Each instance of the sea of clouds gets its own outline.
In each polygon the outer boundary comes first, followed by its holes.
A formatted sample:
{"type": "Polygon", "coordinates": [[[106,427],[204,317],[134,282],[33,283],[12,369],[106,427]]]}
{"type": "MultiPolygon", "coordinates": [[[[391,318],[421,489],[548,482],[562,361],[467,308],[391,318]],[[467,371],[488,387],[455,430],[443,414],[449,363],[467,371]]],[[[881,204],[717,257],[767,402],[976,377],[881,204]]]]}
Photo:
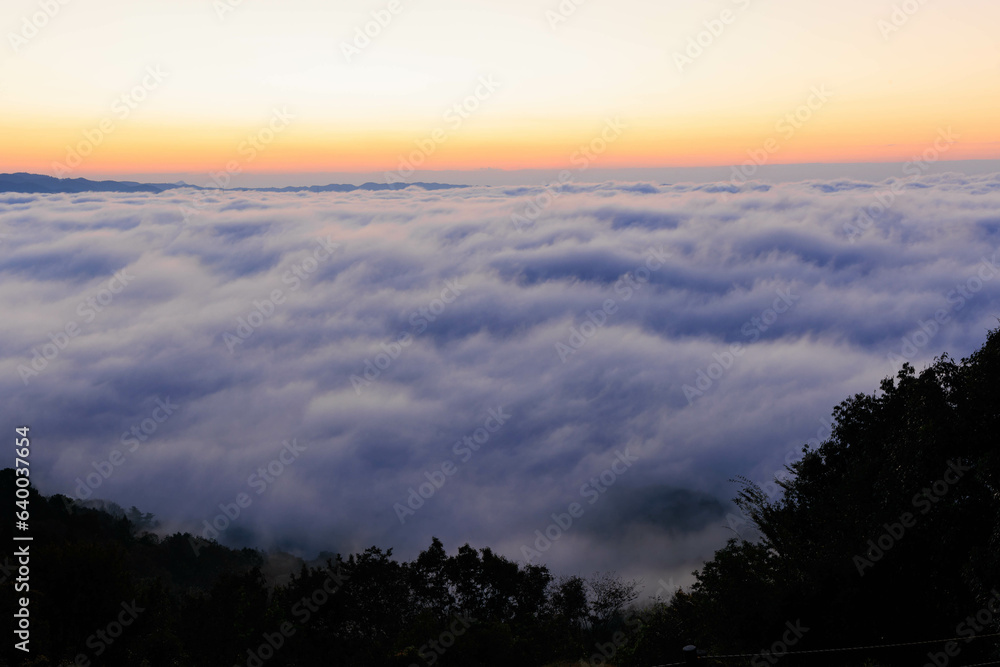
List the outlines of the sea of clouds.
{"type": "Polygon", "coordinates": [[[568,574],[607,569],[645,578],[651,594],[659,578],[682,581],[725,540],[746,530],[731,503],[737,474],[764,483],[827,434],[832,407],[856,392],[871,392],[907,360],[920,368],[945,351],[960,359],[980,346],[1000,315],[1000,177],[947,174],[876,183],[844,180],[762,185],[644,183],[338,193],[197,192],[186,189],[159,194],[0,195],[0,372],[3,424],[32,426],[32,479],[44,493],[106,499],[154,513],[168,530],[188,530],[234,544],[284,548],[311,558],[321,550],[348,552],[376,544],[408,559],[438,535],[450,551],[467,541],[568,574]]]}

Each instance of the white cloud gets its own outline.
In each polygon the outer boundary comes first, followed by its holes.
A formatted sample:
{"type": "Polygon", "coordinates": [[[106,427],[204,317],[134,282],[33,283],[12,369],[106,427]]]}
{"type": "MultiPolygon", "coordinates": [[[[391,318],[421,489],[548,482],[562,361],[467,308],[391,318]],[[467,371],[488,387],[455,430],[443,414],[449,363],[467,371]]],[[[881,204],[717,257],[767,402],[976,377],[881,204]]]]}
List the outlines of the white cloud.
{"type": "Polygon", "coordinates": [[[912,356],[918,367],[944,351],[960,357],[978,348],[1000,312],[1000,278],[983,279],[958,308],[955,295],[1000,248],[1000,177],[942,175],[912,181],[887,214],[852,245],[842,230],[873,195],[870,184],[819,181],[738,188],[724,200],[704,185],[574,185],[521,232],[510,221],[542,188],[501,188],[337,194],[219,193],[186,225],[178,211],[186,193],[5,196],[1,217],[0,360],[4,423],[31,424],[36,440],[34,478],[45,493],[71,493],[153,408],[158,396],[181,406],[94,493],[195,528],[246,487],[248,477],[273,458],[284,440],[296,438],[309,448],[245,513],[226,536],[314,552],[322,548],[346,551],[376,543],[409,557],[436,535],[449,544],[495,545],[513,558],[552,513],[564,511],[586,480],[610,464],[615,450],[630,444],[643,460],[599,500],[620,525],[585,518],[546,557],[565,569],[676,572],[724,536],[718,514],[736,490],[725,480],[741,473],[763,481],[820,429],[836,403],[895,372],[886,358],[940,309],[949,317],[912,356]],[[513,416],[401,527],[392,506],[454,455],[453,443],[474,432],[498,405],[513,416]],[[555,348],[610,298],[618,307],[564,364],[555,348]],[[39,374],[23,382],[17,370],[71,321],[80,329],[39,374]],[[231,354],[223,339],[277,290],[284,296],[231,354]],[[122,269],[135,277],[90,319],[79,309],[122,269]],[[651,246],[671,253],[666,264],[625,290],[651,246]],[[655,528],[634,513],[672,498],[685,500],[655,528]],[[306,270],[319,238],[339,242],[339,249],[306,270]],[[715,363],[711,385],[690,402],[684,391],[715,363]],[[799,300],[769,321],[777,290],[790,290],[799,300]],[[468,286],[448,303],[438,302],[448,280],[468,286]],[[628,547],[661,544],[659,565],[628,547]],[[350,377],[365,375],[367,360],[378,368],[358,394],[350,377]],[[744,346],[728,365],[718,361],[735,342],[744,346]],[[690,514],[703,523],[693,529],[680,519],[690,514]],[[402,333],[412,336],[407,346],[392,347],[402,333]],[[612,533],[623,548],[608,550],[612,533]]]}

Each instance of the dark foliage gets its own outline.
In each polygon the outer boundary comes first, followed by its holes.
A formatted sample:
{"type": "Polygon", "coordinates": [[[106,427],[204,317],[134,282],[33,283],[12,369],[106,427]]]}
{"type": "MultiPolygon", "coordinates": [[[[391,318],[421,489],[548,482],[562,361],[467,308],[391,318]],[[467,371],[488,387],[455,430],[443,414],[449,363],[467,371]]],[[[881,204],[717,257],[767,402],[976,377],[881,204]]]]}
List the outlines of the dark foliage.
{"type": "MultiPolygon", "coordinates": [[[[789,650],[864,646],[958,637],[959,656],[938,656],[954,666],[1000,659],[1000,641],[984,635],[1000,632],[1000,396],[1000,329],[991,331],[984,347],[959,364],[945,355],[919,374],[906,364],[894,379],[885,379],[876,395],[855,395],[834,409],[835,426],[829,439],[788,468],[789,475],[775,482],[783,492],[772,498],[761,487],[745,480],[735,502],[760,536],[752,542],[733,539],[704,566],[691,590],[677,595],[672,604],[647,611],[640,640],[628,648],[627,665],[655,665],[663,654],[688,641],[713,654],[758,652],[783,639],[789,622],[810,628],[789,650]]],[[[927,655],[942,653],[945,643],[808,656],[810,665],[921,665],[935,662],[927,655]]],[[[760,657],[745,664],[772,664],[760,657]]]]}
{"type": "MultiPolygon", "coordinates": [[[[588,581],[575,578],[555,584],[546,567],[520,565],[485,549],[462,546],[450,557],[437,539],[412,562],[397,562],[390,552],[373,547],[362,553],[329,558],[321,567],[302,565],[286,584],[272,585],[263,574],[268,556],[252,549],[235,550],[181,533],[162,538],[140,528],[155,526],[152,517],[133,508],[127,513],[112,503],[96,508],[76,506],[63,496],[44,498],[32,488],[29,499],[34,540],[31,546],[31,662],[8,641],[0,652],[1,664],[197,666],[241,665],[298,666],[325,664],[350,665],[526,665],[582,657],[586,646],[609,635],[636,585],[605,574],[595,579],[588,598],[588,581]]],[[[8,619],[15,610],[16,567],[0,583],[8,619]]],[[[14,496],[14,470],[0,470],[1,493],[14,496]]],[[[8,521],[0,538],[11,544],[11,526],[8,521]]]]}

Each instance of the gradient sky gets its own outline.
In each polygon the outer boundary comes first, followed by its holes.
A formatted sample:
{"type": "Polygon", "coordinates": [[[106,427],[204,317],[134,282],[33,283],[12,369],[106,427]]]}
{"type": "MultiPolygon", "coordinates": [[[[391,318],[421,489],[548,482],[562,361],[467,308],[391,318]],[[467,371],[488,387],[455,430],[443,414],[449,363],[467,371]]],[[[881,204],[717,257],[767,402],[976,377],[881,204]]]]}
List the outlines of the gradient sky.
{"type": "Polygon", "coordinates": [[[209,0],[71,0],[46,18],[37,0],[6,0],[3,22],[4,43],[0,60],[0,170],[56,174],[55,162],[66,164],[68,149],[101,134],[99,143],[67,175],[212,172],[235,160],[244,173],[392,170],[438,127],[446,138],[425,158],[424,169],[570,168],[573,153],[599,135],[608,118],[621,118],[628,127],[599,159],[601,167],[736,165],[773,138],[769,163],[905,161],[931,145],[940,129],[951,127],[961,138],[942,159],[1000,158],[1000,46],[996,38],[1000,4],[986,0],[913,3],[908,16],[886,0],[843,0],[837,4],[781,0],[682,2],[675,0],[586,0],[553,26],[558,0],[401,0],[391,21],[350,63],[343,50],[376,11],[386,12],[390,1],[244,0],[227,12],[209,0]],[[268,125],[274,109],[286,109],[295,119],[250,160],[239,145],[268,125]],[[491,77],[501,85],[458,124],[446,120],[448,110],[476,91],[480,77],[491,77]],[[777,123],[807,102],[816,87],[831,93],[791,135],[777,123]],[[141,84],[150,66],[166,73],[126,115],[117,101],[141,84]],[[681,68],[676,59],[701,32],[705,48],[681,68]],[[706,32],[725,12],[730,24],[715,23],[717,37],[706,32]]]}

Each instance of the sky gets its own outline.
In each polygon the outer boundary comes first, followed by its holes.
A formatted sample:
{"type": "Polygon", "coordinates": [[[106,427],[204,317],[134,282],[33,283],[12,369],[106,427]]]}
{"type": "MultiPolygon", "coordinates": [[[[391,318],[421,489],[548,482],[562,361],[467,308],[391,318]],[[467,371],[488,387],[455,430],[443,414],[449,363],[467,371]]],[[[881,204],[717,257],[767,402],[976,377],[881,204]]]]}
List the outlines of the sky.
{"type": "Polygon", "coordinates": [[[994,120],[1000,101],[1000,45],[995,38],[1000,6],[988,0],[810,3],[793,0],[728,0],[702,3],[673,0],[404,0],[330,3],[324,0],[156,0],[144,1],[8,0],[0,27],[0,124],[3,128],[0,170],[71,176],[226,175],[233,186],[254,177],[364,172],[387,174],[421,170],[511,170],[571,168],[581,151],[596,152],[602,168],[681,167],[739,164],[764,150],[766,163],[903,162],[924,151],[944,129],[960,136],[944,160],[1000,158],[1000,128],[994,120]],[[609,122],[623,129],[613,143],[601,141],[609,122]]]}
{"type": "Polygon", "coordinates": [[[730,501],[738,474],[767,486],[807,446],[826,440],[833,407],[854,393],[872,393],[907,360],[920,369],[944,352],[961,359],[982,345],[1000,310],[1000,175],[904,175],[882,182],[828,179],[779,184],[567,183],[563,188],[485,186],[431,191],[325,193],[201,192],[186,188],[158,194],[0,194],[0,310],[19,315],[0,319],[0,422],[33,427],[33,481],[43,493],[112,501],[156,514],[166,531],[191,531],[233,545],[281,548],[311,559],[323,550],[348,554],[376,545],[410,559],[439,536],[450,553],[466,542],[524,562],[545,563],[558,575],[610,570],[642,578],[651,596],[660,580],[681,584],[730,537],[753,537],[730,501]],[[242,493],[252,502],[227,519],[242,493]],[[556,535],[547,547],[534,531],[556,535]],[[583,511],[566,525],[573,502],[583,511]]]}

